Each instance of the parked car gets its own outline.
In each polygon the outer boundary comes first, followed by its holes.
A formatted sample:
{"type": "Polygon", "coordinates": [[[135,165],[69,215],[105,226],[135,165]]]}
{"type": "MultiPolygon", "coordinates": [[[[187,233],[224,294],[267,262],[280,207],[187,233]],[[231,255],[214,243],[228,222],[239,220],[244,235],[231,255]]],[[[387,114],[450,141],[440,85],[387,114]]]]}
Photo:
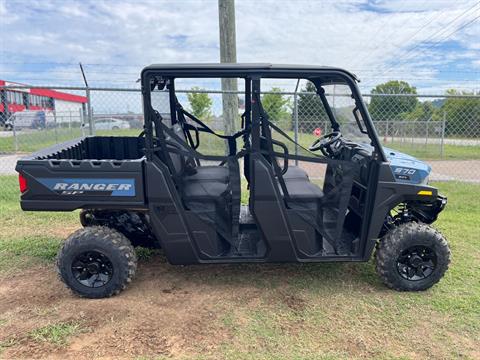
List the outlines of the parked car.
{"type": "Polygon", "coordinates": [[[101,118],[103,119],[99,119],[95,120],[95,129],[98,130],[110,130],[129,129],[131,124],[127,121],[119,119],[111,118],[101,118]]]}
{"type": "Polygon", "coordinates": [[[40,111],[26,111],[18,112],[12,115],[9,119],[5,121],[4,125],[5,129],[9,130],[13,130],[13,126],[17,129],[23,129],[27,128],[36,129],[43,129],[47,127],[55,125],[55,120],[54,116],[52,112],[40,111]]]}

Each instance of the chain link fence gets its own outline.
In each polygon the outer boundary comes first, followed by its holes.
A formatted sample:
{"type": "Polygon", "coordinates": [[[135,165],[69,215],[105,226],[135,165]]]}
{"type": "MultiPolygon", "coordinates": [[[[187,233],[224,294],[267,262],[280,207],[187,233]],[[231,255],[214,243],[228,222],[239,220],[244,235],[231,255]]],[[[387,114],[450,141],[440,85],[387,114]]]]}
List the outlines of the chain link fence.
{"type": "MultiPolygon", "coordinates": [[[[364,99],[367,104],[380,139],[387,152],[400,151],[426,161],[432,166],[431,181],[463,181],[480,183],[480,96],[468,95],[423,95],[363,94],[364,99]]],[[[49,90],[81,96],[84,101],[51,100],[50,108],[33,110],[26,105],[26,94],[30,88],[0,87],[1,100],[0,111],[0,175],[14,175],[15,161],[24,155],[63,141],[86,135],[115,135],[134,136],[140,133],[144,122],[140,90],[135,89],[93,88],[58,88],[49,90]],[[22,110],[13,101],[24,102],[22,110]],[[14,96],[8,92],[23,92],[21,96],[14,96]]],[[[281,91],[274,89],[263,93],[262,102],[271,119],[296,141],[304,147],[308,147],[315,139],[331,130],[328,118],[316,94],[305,91],[281,91]]],[[[224,132],[224,122],[222,114],[222,94],[220,90],[180,90],[178,97],[181,104],[188,110],[192,109],[189,94],[207,94],[202,120],[218,132],[224,132]]],[[[352,98],[346,94],[334,89],[327,97],[331,107],[339,122],[344,134],[354,134],[356,126],[349,117],[354,106],[352,98]]],[[[206,136],[199,151],[209,154],[218,154],[224,151],[223,144],[212,138],[206,136]]],[[[168,117],[168,98],[159,94],[157,101],[159,112],[168,117]]],[[[243,93],[239,92],[239,108],[236,128],[240,127],[240,117],[244,110],[243,93]]],[[[290,152],[299,152],[299,147],[292,146],[290,152]]]]}

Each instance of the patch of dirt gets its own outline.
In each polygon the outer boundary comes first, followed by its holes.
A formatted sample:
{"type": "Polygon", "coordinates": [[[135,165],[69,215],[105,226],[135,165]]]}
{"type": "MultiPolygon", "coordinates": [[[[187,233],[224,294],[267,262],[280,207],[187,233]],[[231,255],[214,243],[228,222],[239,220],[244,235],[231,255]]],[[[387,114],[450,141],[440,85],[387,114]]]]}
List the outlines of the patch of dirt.
{"type": "Polygon", "coordinates": [[[290,309],[295,313],[300,313],[304,312],[307,307],[307,302],[302,298],[296,294],[294,293],[281,293],[281,301],[290,309]]]}
{"type": "Polygon", "coordinates": [[[336,276],[333,267],[324,266],[262,265],[226,265],[174,266],[167,264],[163,256],[155,255],[151,260],[140,262],[136,277],[128,289],[119,295],[108,299],[91,300],[75,297],[58,279],[53,265],[36,266],[26,271],[0,276],[0,358],[13,359],[84,359],[99,358],[110,359],[153,358],[160,356],[175,358],[221,358],[223,348],[227,345],[254,353],[266,348],[278,355],[295,353],[297,349],[289,350],[282,349],[298,342],[305,354],[321,353],[346,354],[350,357],[385,357],[385,353],[412,358],[448,358],[451,354],[448,349],[454,347],[459,355],[476,356],[475,345],[467,336],[448,335],[449,318],[432,318],[432,313],[414,310],[398,314],[398,318],[382,318],[382,306],[390,306],[402,296],[385,289],[375,290],[370,285],[362,284],[348,266],[337,265],[337,271],[343,279],[342,285],[325,277],[325,289],[293,288],[287,285],[301,279],[336,276]],[[61,323],[79,323],[79,331],[68,338],[64,346],[36,340],[30,334],[34,330],[47,325],[61,323]],[[274,329],[276,338],[270,338],[269,330],[264,334],[253,326],[250,314],[260,311],[269,318],[267,328],[274,329]],[[358,302],[354,300],[367,296],[371,302],[358,302]],[[316,321],[309,318],[310,314],[316,314],[316,321]]]}
{"type": "Polygon", "coordinates": [[[119,296],[107,299],[93,300],[79,298],[70,293],[57,278],[53,266],[41,266],[0,280],[0,319],[4,323],[0,327],[0,344],[9,342],[14,345],[6,347],[0,357],[15,358],[89,359],[94,358],[131,358],[137,356],[175,356],[213,353],[217,347],[230,336],[227,329],[222,328],[222,322],[218,318],[218,309],[222,307],[219,300],[233,292],[224,293],[220,288],[206,285],[189,278],[182,267],[173,267],[165,263],[161,257],[156,258],[147,263],[140,265],[137,277],[130,287],[119,296]],[[70,337],[66,346],[60,346],[34,340],[29,334],[35,329],[49,324],[73,321],[80,323],[83,330],[70,337]]]}

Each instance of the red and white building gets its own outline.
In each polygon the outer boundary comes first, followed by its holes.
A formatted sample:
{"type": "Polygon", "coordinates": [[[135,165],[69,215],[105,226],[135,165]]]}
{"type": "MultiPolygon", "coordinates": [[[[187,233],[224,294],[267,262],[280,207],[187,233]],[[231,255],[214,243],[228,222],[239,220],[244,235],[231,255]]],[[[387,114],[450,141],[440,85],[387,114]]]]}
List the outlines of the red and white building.
{"type": "Polygon", "coordinates": [[[0,124],[1,125],[13,114],[26,111],[37,111],[54,112],[60,114],[75,114],[77,115],[86,113],[86,107],[87,99],[86,97],[48,89],[36,88],[28,88],[10,89],[2,88],[1,86],[28,86],[28,85],[0,80],[0,124]]]}

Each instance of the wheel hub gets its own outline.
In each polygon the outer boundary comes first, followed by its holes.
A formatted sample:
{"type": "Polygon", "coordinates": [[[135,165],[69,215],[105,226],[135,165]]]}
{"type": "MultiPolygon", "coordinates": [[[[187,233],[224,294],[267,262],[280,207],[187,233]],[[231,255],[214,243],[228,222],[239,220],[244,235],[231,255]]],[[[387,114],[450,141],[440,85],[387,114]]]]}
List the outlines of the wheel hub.
{"type": "Polygon", "coordinates": [[[411,257],[409,261],[411,266],[415,267],[416,268],[420,266],[423,261],[423,259],[419,256],[417,255],[415,255],[411,257]]]}
{"type": "Polygon", "coordinates": [[[111,279],[113,275],[113,266],[109,258],[103,253],[96,251],[87,251],[76,256],[71,267],[74,278],[83,285],[91,288],[95,288],[105,286],[111,279]]]}
{"type": "Polygon", "coordinates": [[[413,281],[423,280],[431,275],[435,270],[437,263],[437,258],[435,253],[431,248],[424,246],[412,246],[403,251],[397,260],[397,269],[399,274],[405,279],[413,281]]]}
{"type": "Polygon", "coordinates": [[[99,268],[100,268],[99,264],[95,262],[88,264],[87,267],[88,271],[92,274],[95,274],[99,272],[99,268]]]}

